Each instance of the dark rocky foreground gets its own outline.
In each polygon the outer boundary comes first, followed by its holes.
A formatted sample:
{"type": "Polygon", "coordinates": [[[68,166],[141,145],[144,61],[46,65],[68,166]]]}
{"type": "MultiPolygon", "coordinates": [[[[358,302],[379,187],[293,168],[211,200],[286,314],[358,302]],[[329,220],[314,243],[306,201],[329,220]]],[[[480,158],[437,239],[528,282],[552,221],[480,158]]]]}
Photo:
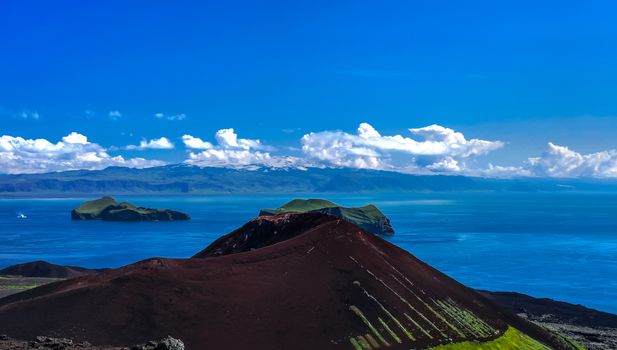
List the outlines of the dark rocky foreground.
{"type": "Polygon", "coordinates": [[[397,247],[349,222],[321,213],[306,213],[257,218],[218,240],[191,259],[150,259],[122,267],[49,284],[0,299],[0,331],[18,339],[32,340],[41,335],[71,338],[74,343],[87,342],[121,348],[140,342],[146,350],[149,339],[160,339],[169,334],[182,340],[189,349],[361,349],[369,346],[393,349],[428,348],[444,344],[470,342],[498,342],[501,349],[545,349],[544,344],[556,350],[575,350],[574,346],[569,340],[506,311],[476,291],[464,286],[397,247]]]}
{"type": "Polygon", "coordinates": [[[613,350],[617,349],[617,328],[597,327],[591,327],[575,325],[561,322],[557,319],[545,318],[543,314],[541,316],[526,314],[518,314],[522,317],[548,329],[563,335],[575,341],[588,350],[613,350]]]}
{"type": "Polygon", "coordinates": [[[589,350],[608,350],[617,349],[617,315],[590,309],[580,305],[576,305],[545,298],[535,298],[524,294],[509,292],[494,292],[480,291],[480,293],[493,300],[507,310],[519,316],[570,338],[589,350]]]}
{"type": "Polygon", "coordinates": [[[116,347],[96,346],[91,344],[86,341],[78,342],[65,338],[56,338],[44,336],[37,336],[35,339],[28,341],[12,339],[5,335],[0,335],[0,350],[29,350],[33,349],[50,350],[139,350],[185,350],[184,344],[179,340],[168,336],[158,341],[150,341],[146,343],[134,345],[130,347],[116,347]]]}

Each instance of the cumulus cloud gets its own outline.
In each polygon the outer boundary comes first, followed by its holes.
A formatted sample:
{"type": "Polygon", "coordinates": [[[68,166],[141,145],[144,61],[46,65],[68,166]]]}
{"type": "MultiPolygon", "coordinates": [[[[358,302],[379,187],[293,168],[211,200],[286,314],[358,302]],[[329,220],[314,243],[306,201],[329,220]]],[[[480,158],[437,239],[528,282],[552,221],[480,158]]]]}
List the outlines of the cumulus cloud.
{"type": "Polygon", "coordinates": [[[188,135],[183,135],[182,138],[183,142],[187,148],[192,149],[209,149],[213,148],[213,147],[212,143],[208,142],[196,137],[186,134],[188,135]]]}
{"type": "Polygon", "coordinates": [[[459,166],[459,162],[451,157],[445,157],[445,158],[437,162],[427,165],[426,167],[431,170],[437,172],[459,172],[463,169],[459,166]]]}
{"type": "Polygon", "coordinates": [[[128,150],[134,150],[165,149],[173,149],[174,145],[167,137],[162,137],[157,139],[152,139],[148,141],[146,139],[142,139],[139,145],[130,145],[125,148],[128,150]]]}
{"type": "Polygon", "coordinates": [[[352,134],[340,131],[330,131],[314,132],[304,135],[301,140],[303,153],[310,159],[332,166],[391,170],[415,172],[422,171],[438,172],[442,171],[457,172],[462,171],[465,167],[465,161],[470,158],[488,153],[503,146],[503,142],[474,139],[466,139],[462,133],[437,125],[408,129],[413,138],[400,135],[386,136],[380,134],[374,127],[367,123],[361,123],[358,128],[356,134],[352,134]]]}
{"type": "MultiPolygon", "coordinates": [[[[231,150],[268,150],[273,148],[263,145],[259,139],[247,139],[239,138],[232,127],[227,129],[220,129],[215,133],[215,137],[217,144],[216,148],[231,150]]],[[[186,147],[190,149],[211,149],[216,147],[211,143],[188,134],[181,137],[186,147]]]]}
{"type": "Polygon", "coordinates": [[[539,157],[529,158],[528,163],[528,169],[532,174],[537,176],[560,177],[617,177],[617,150],[611,150],[587,154],[581,154],[566,147],[553,144],[549,142],[548,149],[539,157]]]}
{"type": "Polygon", "coordinates": [[[16,174],[21,173],[38,173],[84,169],[93,170],[102,169],[111,166],[119,166],[141,168],[164,165],[165,163],[160,161],[141,158],[134,158],[126,159],[121,156],[110,156],[105,148],[95,143],[89,142],[87,136],[73,132],[54,144],[46,139],[28,139],[6,135],[0,136],[0,173],[16,174]]]}
{"type": "Polygon", "coordinates": [[[186,114],[183,113],[171,115],[167,115],[159,112],[154,115],[157,119],[165,119],[171,121],[181,121],[187,118],[186,114]]]}
{"type": "Polygon", "coordinates": [[[87,137],[83,135],[76,132],[72,132],[68,135],[63,137],[62,140],[63,142],[71,144],[80,144],[84,145],[89,143],[87,137]]]}
{"type": "Polygon", "coordinates": [[[239,138],[233,128],[221,129],[215,133],[216,144],[205,141],[200,138],[185,134],[182,138],[185,147],[189,149],[189,158],[185,162],[193,165],[215,167],[249,168],[255,168],[263,166],[279,168],[287,168],[292,167],[303,168],[302,161],[296,157],[286,156],[273,156],[268,151],[274,149],[265,145],[258,139],[247,139],[239,138]]]}
{"type": "Polygon", "coordinates": [[[472,175],[476,175],[488,177],[527,177],[588,178],[612,178],[617,177],[617,150],[611,150],[598,152],[587,154],[581,154],[567,147],[554,144],[549,141],[547,150],[538,157],[529,158],[522,166],[498,166],[491,164],[485,169],[476,169],[471,172],[472,175]]]}

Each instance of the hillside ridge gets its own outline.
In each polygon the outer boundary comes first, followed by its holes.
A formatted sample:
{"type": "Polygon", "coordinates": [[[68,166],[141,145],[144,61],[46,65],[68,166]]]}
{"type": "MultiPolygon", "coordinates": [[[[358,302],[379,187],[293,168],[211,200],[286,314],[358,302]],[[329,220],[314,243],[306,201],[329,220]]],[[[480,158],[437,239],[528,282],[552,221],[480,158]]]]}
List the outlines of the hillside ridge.
{"type": "Polygon", "coordinates": [[[50,284],[0,299],[0,324],[9,336],[27,339],[40,334],[57,335],[95,344],[127,345],[171,335],[183,341],[188,348],[241,349],[357,349],[357,345],[377,343],[380,347],[394,349],[423,348],[453,343],[503,341],[519,341],[509,337],[511,328],[526,335],[536,345],[547,344],[556,349],[575,349],[568,341],[504,311],[489,300],[417,259],[405,251],[350,223],[321,213],[305,213],[270,219],[273,225],[268,231],[273,236],[287,232],[284,227],[295,227],[295,234],[251,250],[202,258],[186,259],[153,258],[120,268],[50,284]]]}

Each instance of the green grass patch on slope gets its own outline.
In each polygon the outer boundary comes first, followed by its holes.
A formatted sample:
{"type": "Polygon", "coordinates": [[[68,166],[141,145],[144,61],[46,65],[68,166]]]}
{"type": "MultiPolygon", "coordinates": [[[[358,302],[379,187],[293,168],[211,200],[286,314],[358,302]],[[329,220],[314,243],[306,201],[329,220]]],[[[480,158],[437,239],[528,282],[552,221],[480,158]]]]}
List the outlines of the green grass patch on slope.
{"type": "Polygon", "coordinates": [[[36,283],[32,285],[0,285],[0,290],[22,290],[31,289],[37,287],[36,283]]]}
{"type": "Polygon", "coordinates": [[[509,327],[503,335],[496,339],[488,342],[468,341],[459,343],[447,344],[430,348],[430,350],[551,350],[550,348],[512,327],[509,327]]]}

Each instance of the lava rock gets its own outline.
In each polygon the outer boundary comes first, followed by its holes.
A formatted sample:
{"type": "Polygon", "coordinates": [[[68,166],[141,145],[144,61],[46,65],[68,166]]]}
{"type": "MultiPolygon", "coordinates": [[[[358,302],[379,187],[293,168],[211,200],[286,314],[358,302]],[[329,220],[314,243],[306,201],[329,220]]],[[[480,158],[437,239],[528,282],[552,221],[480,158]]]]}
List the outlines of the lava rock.
{"type": "Polygon", "coordinates": [[[181,340],[168,336],[158,341],[150,341],[144,344],[135,345],[130,348],[130,350],[184,350],[185,348],[184,344],[181,340]]]}

